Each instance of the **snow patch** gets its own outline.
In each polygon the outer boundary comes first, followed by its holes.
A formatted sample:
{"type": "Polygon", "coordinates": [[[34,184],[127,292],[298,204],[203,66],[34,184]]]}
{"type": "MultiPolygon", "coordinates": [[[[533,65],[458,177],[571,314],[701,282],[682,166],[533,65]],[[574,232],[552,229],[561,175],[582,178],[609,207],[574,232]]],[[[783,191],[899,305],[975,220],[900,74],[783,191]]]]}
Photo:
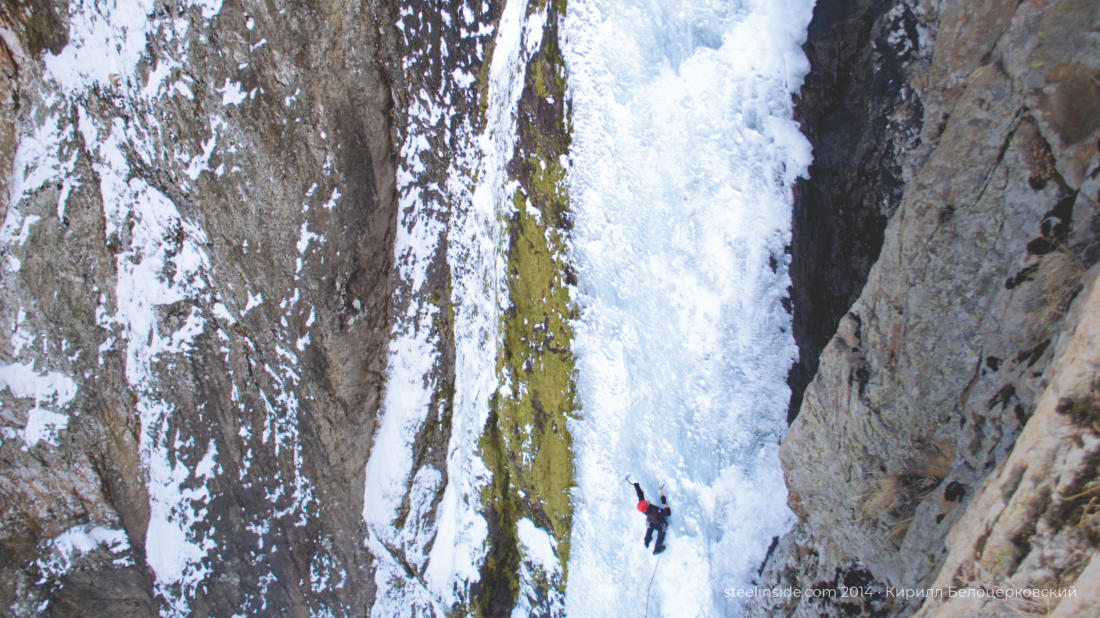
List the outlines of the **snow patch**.
{"type": "Polygon", "coordinates": [[[27,448],[33,447],[41,440],[58,447],[58,432],[67,427],[69,420],[68,416],[40,408],[32,408],[28,412],[27,421],[22,436],[27,448]]]}
{"type": "Polygon", "coordinates": [[[555,554],[556,543],[551,535],[538,527],[527,517],[517,521],[517,535],[523,555],[519,569],[519,588],[516,604],[511,614],[513,618],[521,618],[534,615],[544,615],[565,616],[564,599],[560,592],[552,583],[561,576],[561,567],[555,554]]]}
{"type": "MultiPolygon", "coordinates": [[[[17,434],[24,440],[24,450],[34,447],[38,442],[43,441],[53,446],[59,446],[58,433],[67,427],[70,416],[42,407],[43,403],[55,408],[66,408],[75,397],[78,388],[75,382],[67,376],[58,372],[40,374],[29,364],[16,363],[0,366],[0,389],[7,388],[16,399],[33,399],[35,404],[27,411],[26,421],[23,430],[17,434]]],[[[5,432],[5,437],[15,437],[13,433],[5,432]]]]}
{"type": "Polygon", "coordinates": [[[528,518],[523,518],[517,522],[517,536],[525,551],[525,557],[547,573],[556,573],[561,570],[555,552],[556,544],[550,534],[538,527],[528,518]]]}
{"type": "Polygon", "coordinates": [[[72,527],[46,542],[47,547],[35,564],[43,576],[36,584],[42,585],[49,578],[58,579],[69,573],[75,560],[81,556],[102,547],[108,552],[117,556],[114,561],[116,565],[123,566],[129,564],[130,560],[124,554],[130,550],[129,540],[124,530],[113,529],[87,524],[72,527]]]}
{"type": "Polygon", "coordinates": [[[222,86],[216,90],[222,95],[222,105],[238,105],[249,97],[248,93],[241,90],[241,86],[239,82],[231,81],[227,77],[222,86]]]}
{"type": "Polygon", "coordinates": [[[36,126],[31,134],[22,136],[16,149],[12,169],[9,199],[10,208],[0,229],[0,243],[10,243],[22,225],[23,215],[15,208],[23,198],[46,185],[60,182],[71,174],[75,166],[76,152],[72,151],[68,159],[63,158],[63,153],[70,148],[66,147],[72,136],[71,125],[63,124],[58,114],[52,112],[36,126]]]}
{"type": "Polygon", "coordinates": [[[244,309],[241,313],[242,316],[245,315],[254,308],[262,304],[263,300],[262,292],[254,295],[250,292],[248,292],[248,300],[244,309]]]}
{"type": "Polygon", "coordinates": [[[137,63],[143,58],[147,43],[147,36],[151,34],[154,22],[148,18],[155,6],[155,0],[109,0],[105,2],[81,2],[69,7],[69,43],[56,55],[48,53],[43,57],[47,69],[67,94],[82,92],[96,86],[111,88],[120,80],[131,76],[137,63]]]}
{"type": "Polygon", "coordinates": [[[77,385],[71,378],[59,372],[50,372],[43,374],[36,372],[31,364],[15,363],[0,366],[0,389],[7,388],[15,398],[33,398],[37,404],[47,402],[56,407],[63,408],[69,405],[77,393],[77,385]]]}
{"type": "Polygon", "coordinates": [[[209,20],[215,16],[222,10],[223,0],[192,0],[192,5],[200,8],[204,19],[209,20]]]}

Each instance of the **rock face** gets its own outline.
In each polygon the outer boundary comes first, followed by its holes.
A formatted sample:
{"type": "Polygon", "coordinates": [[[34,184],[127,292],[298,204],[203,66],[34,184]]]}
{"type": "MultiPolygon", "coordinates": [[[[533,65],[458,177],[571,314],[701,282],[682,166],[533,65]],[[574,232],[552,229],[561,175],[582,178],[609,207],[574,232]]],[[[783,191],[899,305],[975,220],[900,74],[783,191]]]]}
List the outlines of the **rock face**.
{"type": "Polygon", "coordinates": [[[1045,375],[1049,383],[1035,401],[1035,412],[1019,437],[1011,454],[998,465],[947,537],[948,554],[930,587],[942,590],[967,587],[1006,591],[1006,598],[967,596],[932,597],[922,605],[919,615],[949,616],[962,614],[995,616],[1016,611],[1084,616],[1100,613],[1100,563],[1097,559],[1097,545],[1100,540],[1100,482],[1096,474],[1100,456],[1100,372],[1097,367],[1097,352],[1100,348],[1100,268],[1094,267],[1085,278],[1086,286],[1072,307],[1045,375]],[[1007,591],[1040,591],[1035,596],[1007,595],[1007,591]]]}
{"type": "MultiPolygon", "coordinates": [[[[1059,608],[1069,616],[1085,610],[1095,583],[1088,566],[1097,555],[1094,495],[1096,432],[1092,394],[1100,361],[1091,339],[1096,320],[1089,269],[1100,257],[1100,154],[1100,113],[1096,97],[1100,74],[1100,8],[1093,2],[1067,0],[1048,3],[899,2],[870,17],[881,23],[897,15],[913,15],[913,45],[928,52],[904,67],[904,79],[893,86],[903,93],[914,91],[924,112],[919,141],[878,160],[883,174],[904,180],[896,210],[888,215],[880,253],[859,296],[840,320],[781,449],[792,505],[802,520],[766,563],[761,580],[809,586],[837,581],[835,573],[867,571],[873,579],[869,604],[847,610],[908,613],[921,606],[930,613],[1004,615],[1003,602],[947,600],[948,586],[1057,589],[1078,584],[1077,597],[1059,608]],[[811,552],[820,564],[801,576],[795,561],[811,552]],[[895,593],[932,588],[945,599],[895,593]]],[[[754,610],[813,614],[846,610],[834,602],[780,600],[759,603],[754,610]]],[[[815,155],[826,162],[845,153],[821,153],[838,145],[819,141],[815,155]]],[[[869,160],[850,148],[852,169],[869,160]]]]}
{"type": "Polygon", "coordinates": [[[572,457],[566,422],[575,411],[565,250],[570,225],[563,182],[569,112],[557,35],[564,2],[255,2],[248,0],[137,0],[129,2],[18,0],[0,10],[0,312],[0,613],[76,615],[365,615],[371,612],[561,613],[571,516],[572,457]],[[474,282],[500,291],[480,318],[497,343],[467,336],[466,346],[489,350],[486,375],[509,387],[479,400],[489,419],[461,422],[457,375],[468,370],[457,334],[479,307],[455,302],[456,287],[474,282]],[[508,193],[488,218],[500,228],[499,246],[485,249],[498,281],[460,280],[472,252],[454,240],[487,177],[508,193]],[[428,364],[410,380],[427,393],[424,405],[387,397],[388,366],[408,332],[423,334],[428,364]],[[488,529],[459,575],[438,521],[463,500],[488,529]],[[456,438],[478,463],[462,496],[451,491],[456,438]],[[390,412],[408,441],[375,445],[390,412]],[[511,145],[489,170],[478,149],[491,142],[511,145]],[[398,496],[368,482],[369,473],[396,477],[398,496]],[[491,62],[504,46],[518,65],[491,62]],[[426,229],[423,247],[400,244],[426,229]]]}
{"type": "Polygon", "coordinates": [[[5,122],[0,144],[5,170],[2,284],[0,288],[3,423],[0,463],[0,605],[18,616],[44,611],[64,615],[230,614],[267,611],[303,615],[333,607],[368,608],[374,589],[362,526],[363,472],[379,399],[396,213],[390,66],[396,53],[389,4],[322,2],[282,9],[270,3],[198,2],[72,3],[38,0],[4,4],[1,63],[5,122]]]}

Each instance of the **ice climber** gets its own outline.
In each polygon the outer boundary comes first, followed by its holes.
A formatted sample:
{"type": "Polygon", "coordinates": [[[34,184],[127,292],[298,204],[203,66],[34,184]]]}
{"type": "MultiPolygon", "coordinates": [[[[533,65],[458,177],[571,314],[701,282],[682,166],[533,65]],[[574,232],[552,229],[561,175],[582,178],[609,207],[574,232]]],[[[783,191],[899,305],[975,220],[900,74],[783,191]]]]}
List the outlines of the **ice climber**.
{"type": "Polygon", "coordinates": [[[644,539],[644,544],[648,548],[654,532],[658,533],[653,553],[658,554],[665,549],[664,541],[669,518],[671,514],[671,510],[664,495],[662,486],[660,490],[660,496],[661,506],[648,502],[645,498],[643,491],[638,483],[634,481],[633,485],[639,501],[635,507],[647,517],[647,529],[644,539]]]}

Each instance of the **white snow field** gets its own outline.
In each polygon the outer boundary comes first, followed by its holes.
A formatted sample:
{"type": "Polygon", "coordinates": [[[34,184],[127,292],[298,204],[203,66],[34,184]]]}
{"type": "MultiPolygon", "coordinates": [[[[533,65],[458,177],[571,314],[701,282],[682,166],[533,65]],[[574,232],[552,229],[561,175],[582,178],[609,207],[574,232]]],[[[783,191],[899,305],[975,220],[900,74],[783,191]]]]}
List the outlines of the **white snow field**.
{"type": "Polygon", "coordinates": [[[789,394],[785,379],[796,352],[782,300],[786,292],[792,182],[807,169],[812,152],[792,118],[792,99],[809,67],[801,49],[814,1],[810,0],[570,0],[564,31],[564,50],[575,117],[569,186],[576,215],[574,246],[581,314],[575,339],[582,418],[573,424],[578,482],[566,597],[569,616],[727,616],[741,613],[734,590],[748,588],[773,538],[793,522],[777,455],[789,394]],[[623,480],[630,472],[654,501],[663,483],[673,511],[666,551],[659,558],[642,546],[645,518],[635,510],[634,490],[623,480]]]}

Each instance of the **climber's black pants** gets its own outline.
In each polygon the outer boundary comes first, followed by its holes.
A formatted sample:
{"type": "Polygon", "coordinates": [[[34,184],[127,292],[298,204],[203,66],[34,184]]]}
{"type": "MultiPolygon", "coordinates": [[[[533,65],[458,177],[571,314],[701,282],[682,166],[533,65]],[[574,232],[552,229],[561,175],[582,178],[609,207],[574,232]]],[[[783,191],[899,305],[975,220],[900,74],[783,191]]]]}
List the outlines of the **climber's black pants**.
{"type": "Polygon", "coordinates": [[[648,527],[645,535],[644,542],[645,546],[648,547],[652,539],[653,534],[656,529],[657,535],[655,549],[663,546],[667,527],[667,521],[662,521],[654,526],[648,527]]]}

